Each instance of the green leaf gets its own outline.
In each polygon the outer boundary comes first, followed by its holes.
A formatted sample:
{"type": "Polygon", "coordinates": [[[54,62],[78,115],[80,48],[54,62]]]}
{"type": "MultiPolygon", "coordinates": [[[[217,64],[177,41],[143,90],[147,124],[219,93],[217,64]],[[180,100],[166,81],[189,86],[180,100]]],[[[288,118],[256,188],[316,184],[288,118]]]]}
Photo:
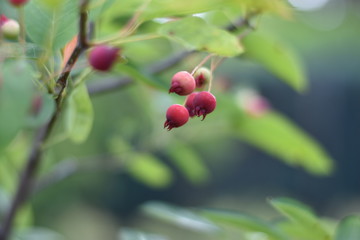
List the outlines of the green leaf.
{"type": "Polygon", "coordinates": [[[118,239],[121,240],[166,240],[169,239],[160,235],[147,233],[136,230],[131,229],[127,228],[122,228],[119,233],[118,235],[118,239]]]}
{"type": "Polygon", "coordinates": [[[348,216],[340,222],[336,230],[335,236],[334,240],[356,240],[360,239],[360,216],[348,216]]]}
{"type": "Polygon", "coordinates": [[[66,105],[65,116],[65,125],[66,131],[69,135],[69,137],[73,142],[77,143],[81,143],[85,141],[88,137],[91,131],[93,123],[94,117],[94,113],[92,103],[87,90],[86,86],[83,82],[73,90],[69,97],[66,105]]]}
{"type": "Polygon", "coordinates": [[[136,179],[146,185],[150,187],[157,188],[163,188],[167,187],[171,184],[172,180],[172,173],[170,169],[164,164],[159,160],[153,156],[148,154],[134,154],[131,158],[127,167],[128,172],[136,179]]]}
{"type": "Polygon", "coordinates": [[[114,4],[115,0],[92,0],[90,6],[89,4],[90,15],[91,16],[89,16],[91,20],[96,20],[100,15],[114,4]]]}
{"type": "Polygon", "coordinates": [[[319,144],[312,138],[288,119],[276,112],[270,112],[260,117],[256,118],[243,114],[239,117],[237,117],[236,128],[236,134],[243,140],[259,148],[293,166],[301,166],[311,173],[318,175],[326,175],[331,173],[333,169],[333,161],[319,144]]]}
{"type": "Polygon", "coordinates": [[[202,51],[206,51],[212,53],[222,56],[231,57],[238,55],[244,51],[239,41],[235,36],[224,30],[215,27],[206,23],[203,19],[196,17],[188,17],[183,19],[166,23],[162,25],[159,29],[159,34],[174,39],[178,41],[190,49],[194,49],[202,51]]]}
{"type": "Polygon", "coordinates": [[[330,239],[331,234],[327,230],[327,228],[323,225],[321,221],[313,212],[309,207],[299,202],[292,199],[286,198],[275,198],[269,200],[270,204],[277,210],[286,217],[294,223],[294,227],[305,236],[307,240],[326,240],[330,239]]]}
{"type": "Polygon", "coordinates": [[[27,61],[20,60],[12,61],[8,60],[0,68],[0,117],[1,121],[0,128],[0,152],[6,147],[24,125],[30,107],[33,90],[33,86],[32,82],[34,77],[34,73],[32,68],[27,61]]]}
{"type": "Polygon", "coordinates": [[[282,44],[269,38],[268,36],[264,36],[256,33],[254,33],[245,37],[243,41],[244,46],[246,53],[244,56],[248,57],[263,65],[266,69],[278,77],[296,90],[301,92],[305,90],[308,84],[304,69],[300,60],[298,56],[290,49],[286,47],[282,44]]]}
{"type": "Polygon", "coordinates": [[[255,232],[261,232],[267,235],[269,240],[286,240],[286,237],[278,230],[273,226],[261,220],[251,216],[244,214],[239,213],[222,211],[218,210],[200,210],[200,214],[215,223],[227,226],[231,226],[235,227],[244,231],[255,232]]]}
{"type": "Polygon", "coordinates": [[[172,145],[168,149],[168,154],[173,162],[176,166],[189,181],[194,184],[202,184],[208,181],[210,176],[210,172],[196,152],[192,150],[189,146],[184,145],[178,142],[172,145]]]}
{"type": "Polygon", "coordinates": [[[26,27],[27,33],[33,42],[50,50],[57,50],[65,46],[65,44],[73,38],[77,31],[78,7],[78,1],[69,0],[57,1],[55,5],[49,7],[49,4],[44,4],[44,0],[32,0],[27,3],[25,7],[26,27]]]}
{"type": "Polygon", "coordinates": [[[37,227],[38,228],[30,228],[28,229],[15,232],[13,239],[14,240],[65,240],[65,238],[61,235],[60,234],[53,231],[45,228],[41,228],[37,227]]]}
{"type": "Polygon", "coordinates": [[[211,234],[219,232],[220,228],[215,225],[211,222],[205,218],[189,210],[182,208],[159,202],[148,202],[141,207],[143,211],[150,216],[172,224],[188,229],[200,232],[209,233],[211,234]]]}

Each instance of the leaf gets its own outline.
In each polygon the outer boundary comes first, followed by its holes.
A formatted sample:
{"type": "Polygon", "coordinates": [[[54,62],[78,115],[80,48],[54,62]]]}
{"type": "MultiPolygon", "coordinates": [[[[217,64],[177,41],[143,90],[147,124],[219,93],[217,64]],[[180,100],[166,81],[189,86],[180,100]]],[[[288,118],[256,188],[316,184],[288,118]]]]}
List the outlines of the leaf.
{"type": "Polygon", "coordinates": [[[325,240],[330,239],[331,234],[327,230],[322,224],[321,221],[313,212],[309,207],[299,202],[292,199],[286,198],[275,198],[269,200],[270,204],[277,210],[282,214],[292,221],[297,229],[304,234],[308,233],[306,239],[313,240],[325,240]]]}
{"type": "Polygon", "coordinates": [[[254,217],[239,213],[222,211],[218,210],[200,210],[199,214],[217,224],[228,226],[232,226],[245,231],[254,232],[261,232],[267,235],[269,240],[286,240],[286,237],[278,230],[273,226],[261,220],[254,217]]]}
{"type": "Polygon", "coordinates": [[[121,240],[166,240],[169,239],[165,237],[160,235],[147,233],[136,230],[131,229],[127,228],[122,228],[119,233],[118,235],[118,239],[121,240]]]}
{"type": "Polygon", "coordinates": [[[167,187],[171,184],[172,180],[172,173],[170,169],[164,164],[159,160],[153,156],[148,154],[134,154],[131,158],[127,167],[127,171],[136,179],[146,185],[150,187],[157,188],[163,188],[167,187]]]}
{"type": "Polygon", "coordinates": [[[256,118],[243,114],[239,117],[237,117],[236,128],[236,134],[243,140],[259,148],[293,166],[300,166],[304,168],[310,173],[318,175],[326,175],[331,173],[333,169],[333,161],[319,144],[302,130],[289,120],[278,113],[274,112],[269,112],[262,116],[263,117],[256,118]]]}
{"type": "Polygon", "coordinates": [[[244,56],[254,60],[259,63],[263,65],[266,69],[278,77],[296,90],[301,92],[305,90],[308,84],[304,69],[301,62],[299,58],[295,53],[295,52],[281,44],[271,39],[267,35],[266,37],[257,33],[253,33],[245,37],[243,41],[244,46],[246,53],[244,56]]]}
{"type": "Polygon", "coordinates": [[[66,131],[69,135],[69,137],[73,142],[77,143],[81,143],[85,141],[88,137],[91,131],[93,123],[94,117],[94,113],[92,103],[87,90],[86,85],[82,83],[74,89],[68,98],[65,113],[65,125],[66,131]]]}
{"type": "Polygon", "coordinates": [[[170,157],[172,161],[176,166],[189,181],[194,184],[202,184],[208,181],[210,176],[210,172],[209,171],[198,154],[189,147],[184,145],[179,142],[169,147],[167,152],[170,157]]]}
{"type": "Polygon", "coordinates": [[[92,0],[90,5],[89,6],[89,10],[90,12],[89,17],[91,20],[95,20],[100,17],[102,13],[112,6],[114,4],[115,0],[92,0]]]}
{"type": "Polygon", "coordinates": [[[73,39],[66,44],[63,50],[63,58],[61,66],[61,68],[64,68],[66,64],[70,58],[72,54],[76,47],[78,41],[78,37],[77,35],[73,37],[73,39]]]}
{"type": "Polygon", "coordinates": [[[0,153],[10,142],[24,126],[26,117],[29,111],[29,109],[33,92],[33,86],[32,82],[34,77],[34,73],[32,68],[28,62],[22,60],[10,61],[11,60],[5,62],[2,66],[0,64],[0,117],[1,121],[0,128],[0,153]]]}
{"type": "Polygon", "coordinates": [[[238,39],[227,31],[220,29],[206,23],[203,19],[196,17],[188,17],[183,19],[166,23],[162,25],[159,29],[159,34],[174,39],[178,41],[188,48],[202,51],[206,51],[212,53],[222,56],[231,57],[238,55],[244,51],[238,39]]]}
{"type": "Polygon", "coordinates": [[[337,227],[335,235],[334,240],[356,240],[360,239],[360,216],[349,216],[340,221],[338,227],[337,227]]]}
{"type": "Polygon", "coordinates": [[[32,0],[27,3],[25,7],[26,27],[27,33],[33,42],[50,50],[57,50],[65,46],[65,44],[71,40],[77,31],[78,7],[78,1],[69,0],[57,1],[55,5],[50,7],[46,4],[44,4],[44,0],[32,0]]]}
{"type": "Polygon", "coordinates": [[[30,228],[28,229],[15,232],[13,240],[65,240],[65,238],[61,235],[49,229],[36,227],[37,228],[30,228]]]}
{"type": "Polygon", "coordinates": [[[205,218],[190,211],[186,209],[159,202],[148,202],[142,206],[142,210],[148,215],[166,222],[188,229],[200,232],[208,233],[213,234],[219,232],[219,228],[211,222],[205,218]]]}

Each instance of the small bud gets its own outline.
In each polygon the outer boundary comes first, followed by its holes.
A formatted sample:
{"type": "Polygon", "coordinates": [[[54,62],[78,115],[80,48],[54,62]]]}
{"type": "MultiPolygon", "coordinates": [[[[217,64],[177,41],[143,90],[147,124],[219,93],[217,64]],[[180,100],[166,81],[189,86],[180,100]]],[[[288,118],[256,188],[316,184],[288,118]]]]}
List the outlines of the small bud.
{"type": "Polygon", "coordinates": [[[209,92],[205,91],[201,92],[200,92],[194,97],[193,104],[193,105],[195,109],[195,115],[199,117],[202,116],[203,116],[202,120],[204,120],[207,114],[213,112],[216,107],[216,99],[214,95],[209,92]]]}
{"type": "Polygon", "coordinates": [[[4,37],[11,40],[17,39],[19,35],[20,31],[20,27],[18,22],[14,20],[10,19],[9,19],[3,23],[0,28],[1,31],[4,37]]]}
{"type": "Polygon", "coordinates": [[[91,66],[95,69],[101,71],[109,71],[117,59],[119,54],[120,49],[118,48],[113,47],[104,45],[100,45],[95,47],[91,50],[89,55],[88,60],[91,66]]]}
{"type": "Polygon", "coordinates": [[[9,3],[16,7],[19,7],[27,3],[29,1],[27,0],[9,0],[9,3]]]}
{"type": "Polygon", "coordinates": [[[164,128],[166,128],[170,131],[172,128],[176,128],[182,126],[188,121],[189,117],[189,113],[187,109],[183,106],[178,104],[174,104],[169,107],[166,113],[166,120],[164,124],[164,128]]]}
{"type": "Polygon", "coordinates": [[[204,67],[200,68],[195,72],[194,77],[196,82],[196,86],[197,88],[201,88],[205,86],[210,80],[212,76],[212,74],[210,70],[207,68],[204,67]]]}
{"type": "Polygon", "coordinates": [[[178,72],[172,77],[171,86],[169,90],[169,93],[175,92],[177,94],[183,96],[187,95],[193,92],[196,86],[195,80],[191,74],[185,71],[181,71],[179,72],[178,72]]]}

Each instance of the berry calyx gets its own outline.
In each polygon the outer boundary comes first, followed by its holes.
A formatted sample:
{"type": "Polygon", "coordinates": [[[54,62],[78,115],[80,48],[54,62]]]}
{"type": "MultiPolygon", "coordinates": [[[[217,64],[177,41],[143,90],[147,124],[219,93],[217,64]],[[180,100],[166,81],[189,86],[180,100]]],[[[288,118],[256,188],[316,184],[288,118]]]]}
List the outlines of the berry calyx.
{"type": "Polygon", "coordinates": [[[164,128],[168,128],[167,129],[169,132],[172,128],[176,128],[182,126],[188,121],[189,117],[189,113],[187,109],[183,106],[178,104],[174,104],[169,107],[166,113],[166,120],[164,124],[164,128]]]}
{"type": "Polygon", "coordinates": [[[91,50],[88,58],[89,64],[95,69],[99,71],[109,71],[117,59],[119,54],[120,49],[118,48],[113,47],[105,45],[98,45],[91,50]]]}
{"type": "Polygon", "coordinates": [[[198,93],[199,92],[194,92],[187,96],[185,103],[185,106],[189,113],[189,114],[190,117],[194,117],[196,115],[195,112],[195,108],[193,102],[193,101],[195,97],[198,93]]]}
{"type": "Polygon", "coordinates": [[[20,27],[18,22],[12,19],[7,19],[5,22],[0,25],[0,29],[4,37],[8,39],[17,39],[17,38],[19,35],[20,31],[20,27]]]}
{"type": "Polygon", "coordinates": [[[195,72],[194,77],[196,83],[196,87],[199,88],[201,88],[209,82],[212,76],[212,75],[211,71],[207,68],[205,67],[201,67],[195,72]]]}
{"type": "Polygon", "coordinates": [[[216,99],[214,95],[207,91],[202,91],[204,92],[200,92],[194,97],[193,101],[193,105],[195,110],[195,115],[198,116],[198,117],[203,116],[202,120],[204,120],[207,114],[213,112],[216,106],[216,99]]]}
{"type": "Polygon", "coordinates": [[[175,92],[177,94],[183,96],[187,95],[193,92],[196,86],[195,80],[191,74],[185,71],[181,71],[177,73],[172,77],[171,86],[169,90],[169,93],[175,92]]]}
{"type": "Polygon", "coordinates": [[[13,5],[14,6],[19,7],[25,4],[28,0],[9,0],[9,3],[13,5]]]}

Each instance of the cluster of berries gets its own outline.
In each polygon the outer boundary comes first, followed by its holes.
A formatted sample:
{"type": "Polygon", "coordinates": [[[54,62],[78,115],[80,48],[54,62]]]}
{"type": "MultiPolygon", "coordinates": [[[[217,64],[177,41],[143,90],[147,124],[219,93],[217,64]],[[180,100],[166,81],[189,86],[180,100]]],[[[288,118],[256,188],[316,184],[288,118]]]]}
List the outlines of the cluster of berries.
{"type": "Polygon", "coordinates": [[[171,86],[169,90],[169,94],[173,92],[181,96],[187,96],[185,103],[185,106],[178,104],[171,105],[168,109],[166,113],[166,120],[163,127],[169,130],[182,126],[189,121],[189,117],[199,116],[200,118],[202,115],[202,120],[204,120],[207,114],[213,112],[216,106],[216,100],[215,96],[208,91],[194,92],[195,88],[202,88],[211,78],[211,72],[206,68],[200,68],[195,72],[194,76],[189,73],[185,71],[181,71],[177,73],[172,77],[171,86]]]}

